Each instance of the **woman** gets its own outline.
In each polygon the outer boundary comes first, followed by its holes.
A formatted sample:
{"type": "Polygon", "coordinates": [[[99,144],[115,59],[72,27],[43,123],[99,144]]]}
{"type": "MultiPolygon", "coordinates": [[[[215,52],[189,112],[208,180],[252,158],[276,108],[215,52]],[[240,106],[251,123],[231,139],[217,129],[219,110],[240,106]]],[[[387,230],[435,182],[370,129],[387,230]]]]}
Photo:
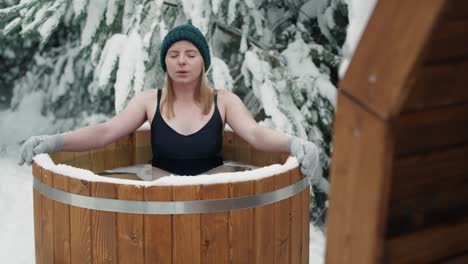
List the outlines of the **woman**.
{"type": "Polygon", "coordinates": [[[327,191],[329,185],[321,176],[318,148],[312,143],[295,137],[290,137],[277,131],[259,126],[252,117],[238,96],[226,90],[216,91],[209,87],[205,79],[205,70],[209,68],[211,60],[208,44],[202,33],[195,27],[188,23],[174,28],[164,37],[160,53],[161,65],[166,74],[166,84],[163,90],[151,89],[138,93],[121,112],[107,122],[82,128],[78,130],[56,135],[31,137],[22,146],[19,165],[26,163],[30,165],[35,154],[59,151],[81,151],[101,147],[133,132],[148,120],[151,125],[151,135],[153,155],[152,166],[177,175],[197,175],[219,167],[223,164],[221,153],[223,131],[226,123],[242,138],[257,149],[270,152],[288,152],[297,158],[301,165],[301,170],[304,174],[312,177],[312,183],[318,184],[320,189],[327,191]]]}

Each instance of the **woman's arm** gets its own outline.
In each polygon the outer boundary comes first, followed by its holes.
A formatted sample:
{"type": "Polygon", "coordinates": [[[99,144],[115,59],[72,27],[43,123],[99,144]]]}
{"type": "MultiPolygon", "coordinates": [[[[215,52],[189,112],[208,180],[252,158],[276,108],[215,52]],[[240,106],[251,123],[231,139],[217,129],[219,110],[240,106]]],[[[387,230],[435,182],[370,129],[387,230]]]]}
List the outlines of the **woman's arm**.
{"type": "Polygon", "coordinates": [[[62,151],[79,151],[91,149],[104,146],[122,137],[131,133],[140,127],[147,119],[145,101],[149,92],[155,92],[150,90],[146,90],[138,94],[130,100],[126,108],[120,112],[111,119],[103,123],[84,127],[74,131],[63,133],[63,144],[62,151]]]}
{"type": "Polygon", "coordinates": [[[228,91],[221,91],[223,103],[225,104],[225,113],[226,121],[231,128],[242,138],[255,148],[262,151],[277,152],[288,152],[288,141],[289,137],[285,134],[275,130],[258,125],[238,96],[228,91]]]}

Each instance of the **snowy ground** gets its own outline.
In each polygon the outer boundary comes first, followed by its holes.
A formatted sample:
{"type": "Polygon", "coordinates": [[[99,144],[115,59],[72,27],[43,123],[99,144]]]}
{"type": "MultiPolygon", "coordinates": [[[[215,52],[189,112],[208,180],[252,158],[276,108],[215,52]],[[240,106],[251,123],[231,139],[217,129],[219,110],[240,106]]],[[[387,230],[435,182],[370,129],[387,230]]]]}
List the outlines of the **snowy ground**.
{"type": "MultiPolygon", "coordinates": [[[[0,168],[2,168],[2,183],[0,186],[0,210],[1,214],[0,221],[0,257],[3,263],[20,264],[29,264],[34,263],[34,246],[32,192],[32,181],[31,166],[18,167],[16,159],[12,157],[5,157],[0,157],[0,168]]],[[[322,232],[312,225],[310,227],[310,263],[318,264],[323,263],[324,245],[325,240],[322,232]]]]}

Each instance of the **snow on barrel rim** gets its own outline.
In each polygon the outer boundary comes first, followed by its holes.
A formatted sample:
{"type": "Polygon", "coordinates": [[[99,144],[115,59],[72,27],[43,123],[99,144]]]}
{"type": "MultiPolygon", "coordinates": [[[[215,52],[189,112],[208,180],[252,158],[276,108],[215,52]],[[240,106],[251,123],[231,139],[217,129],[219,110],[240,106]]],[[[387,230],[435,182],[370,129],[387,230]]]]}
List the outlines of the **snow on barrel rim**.
{"type": "MultiPolygon", "coordinates": [[[[207,185],[212,184],[219,184],[257,180],[284,173],[298,167],[299,163],[295,157],[289,156],[284,164],[275,164],[251,169],[251,170],[231,172],[223,172],[211,174],[202,174],[195,176],[191,176],[169,175],[158,178],[152,181],[136,180],[113,178],[99,175],[87,169],[75,167],[65,164],[55,164],[49,154],[39,154],[34,157],[34,161],[39,166],[48,171],[58,174],[81,180],[92,182],[102,182],[125,185],[146,186],[177,186],[203,184],[207,185]]],[[[135,133],[149,130],[149,126],[145,123],[135,133]]],[[[233,132],[228,127],[224,132],[233,132]]]]}

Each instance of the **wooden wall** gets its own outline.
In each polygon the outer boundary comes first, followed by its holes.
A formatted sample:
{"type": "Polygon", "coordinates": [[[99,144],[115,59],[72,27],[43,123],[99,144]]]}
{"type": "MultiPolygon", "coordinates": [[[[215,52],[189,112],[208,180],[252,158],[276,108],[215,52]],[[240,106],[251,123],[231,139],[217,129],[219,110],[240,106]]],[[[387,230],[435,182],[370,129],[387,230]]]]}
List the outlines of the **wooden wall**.
{"type": "Polygon", "coordinates": [[[379,0],[355,53],[347,73],[339,85],[338,104],[334,127],[334,149],[331,170],[330,208],[328,214],[326,263],[468,263],[468,1],[458,0],[379,0]]]}

